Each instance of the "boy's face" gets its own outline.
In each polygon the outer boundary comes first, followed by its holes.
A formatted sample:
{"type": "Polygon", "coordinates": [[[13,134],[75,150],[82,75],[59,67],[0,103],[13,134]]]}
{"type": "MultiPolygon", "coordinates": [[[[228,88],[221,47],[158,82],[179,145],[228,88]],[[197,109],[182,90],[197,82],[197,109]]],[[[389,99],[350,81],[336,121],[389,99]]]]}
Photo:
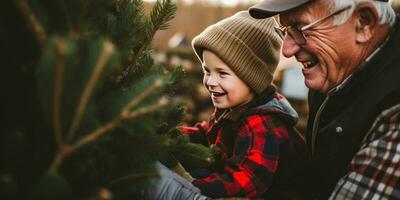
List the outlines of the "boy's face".
{"type": "Polygon", "coordinates": [[[225,63],[216,55],[212,52],[204,49],[203,54],[203,61],[202,65],[204,74],[203,83],[210,95],[214,106],[219,109],[223,109],[232,108],[241,104],[249,102],[253,99],[254,95],[250,88],[231,70],[229,66],[225,63]]]}

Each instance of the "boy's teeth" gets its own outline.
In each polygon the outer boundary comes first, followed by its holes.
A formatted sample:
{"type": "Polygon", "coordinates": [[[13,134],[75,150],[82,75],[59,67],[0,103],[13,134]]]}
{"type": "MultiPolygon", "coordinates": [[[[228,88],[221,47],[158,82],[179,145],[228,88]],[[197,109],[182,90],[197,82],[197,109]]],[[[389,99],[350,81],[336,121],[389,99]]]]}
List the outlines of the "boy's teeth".
{"type": "Polygon", "coordinates": [[[215,96],[221,96],[225,94],[223,93],[213,92],[211,93],[215,96]]]}

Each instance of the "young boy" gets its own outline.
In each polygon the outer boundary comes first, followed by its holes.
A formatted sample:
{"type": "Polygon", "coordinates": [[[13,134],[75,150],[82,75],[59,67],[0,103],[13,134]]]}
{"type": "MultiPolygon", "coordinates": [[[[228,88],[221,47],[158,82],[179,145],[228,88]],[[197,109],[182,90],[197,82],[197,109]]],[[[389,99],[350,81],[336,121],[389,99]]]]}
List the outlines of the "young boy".
{"type": "Polygon", "coordinates": [[[194,127],[183,128],[183,132],[189,135],[191,141],[217,147],[221,152],[221,161],[208,172],[204,170],[200,173],[191,173],[195,179],[192,183],[195,187],[168,171],[165,167],[161,166],[161,180],[152,191],[153,199],[199,199],[227,197],[244,197],[253,198],[262,197],[270,199],[292,199],[297,198],[299,186],[302,182],[300,175],[307,161],[305,142],[294,128],[297,118],[297,114],[283,97],[276,93],[275,89],[271,84],[274,72],[278,64],[282,40],[274,30],[277,25],[273,18],[258,20],[252,18],[247,11],[242,11],[209,27],[194,39],[192,44],[196,54],[202,63],[204,73],[203,82],[211,97],[215,110],[207,124],[199,123],[194,127]]]}

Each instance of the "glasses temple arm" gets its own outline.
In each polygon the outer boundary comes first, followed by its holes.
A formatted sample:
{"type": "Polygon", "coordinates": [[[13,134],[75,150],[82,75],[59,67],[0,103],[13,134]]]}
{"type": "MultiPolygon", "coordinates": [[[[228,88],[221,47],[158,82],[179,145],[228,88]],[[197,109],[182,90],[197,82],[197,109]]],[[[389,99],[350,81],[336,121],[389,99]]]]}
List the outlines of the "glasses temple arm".
{"type": "Polygon", "coordinates": [[[312,23],[302,27],[301,30],[304,31],[312,27],[313,26],[320,24],[322,22],[327,19],[344,11],[351,8],[352,6],[350,5],[348,6],[347,6],[343,8],[338,10],[333,13],[318,20],[312,23]]]}

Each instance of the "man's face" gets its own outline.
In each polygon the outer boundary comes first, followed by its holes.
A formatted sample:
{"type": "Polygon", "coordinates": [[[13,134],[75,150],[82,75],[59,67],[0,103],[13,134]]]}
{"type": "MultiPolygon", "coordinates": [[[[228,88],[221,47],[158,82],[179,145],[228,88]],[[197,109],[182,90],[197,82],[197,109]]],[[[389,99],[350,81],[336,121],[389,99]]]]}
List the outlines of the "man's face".
{"type": "MultiPolygon", "coordinates": [[[[299,45],[287,34],[284,40],[282,53],[286,57],[290,57],[295,56],[296,59],[304,65],[302,71],[305,78],[305,85],[310,89],[322,92],[326,92],[338,85],[347,78],[350,74],[354,72],[357,67],[360,63],[361,52],[357,49],[356,40],[356,32],[354,26],[354,21],[353,16],[343,24],[335,26],[332,24],[334,16],[323,22],[309,29],[304,31],[307,41],[304,45],[299,45]]],[[[306,5],[280,15],[280,21],[283,26],[294,26],[300,28],[330,14],[328,6],[318,1],[315,1],[306,5]]]]}

